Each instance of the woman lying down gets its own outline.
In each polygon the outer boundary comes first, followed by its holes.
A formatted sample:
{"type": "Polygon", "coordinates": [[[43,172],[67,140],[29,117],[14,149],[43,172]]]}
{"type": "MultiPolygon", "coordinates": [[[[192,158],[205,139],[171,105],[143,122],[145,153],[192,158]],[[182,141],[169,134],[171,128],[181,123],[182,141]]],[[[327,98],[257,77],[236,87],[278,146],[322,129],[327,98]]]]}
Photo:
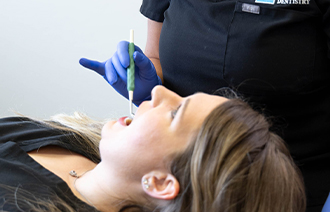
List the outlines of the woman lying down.
{"type": "Polygon", "coordinates": [[[121,211],[200,212],[237,212],[241,211],[252,212],[301,212],[305,210],[305,196],[303,182],[285,144],[280,137],[269,131],[270,125],[263,116],[256,112],[241,100],[199,93],[183,98],[161,86],[156,86],[152,92],[152,100],[141,103],[132,122],[120,118],[118,121],[110,121],[105,124],[93,121],[84,116],[55,116],[52,121],[35,121],[29,118],[15,117],[0,119],[0,211],[121,211]]]}

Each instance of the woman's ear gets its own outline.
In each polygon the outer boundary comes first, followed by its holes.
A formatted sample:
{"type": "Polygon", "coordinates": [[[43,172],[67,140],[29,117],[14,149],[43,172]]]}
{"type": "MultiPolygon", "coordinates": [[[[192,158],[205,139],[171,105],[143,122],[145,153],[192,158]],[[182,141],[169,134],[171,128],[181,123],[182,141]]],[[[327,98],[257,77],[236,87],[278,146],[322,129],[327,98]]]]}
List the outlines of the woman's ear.
{"type": "Polygon", "coordinates": [[[178,195],[180,188],[179,182],[177,180],[172,174],[166,173],[159,171],[153,171],[149,173],[144,175],[141,182],[144,191],[150,196],[158,199],[165,200],[169,200],[173,199],[178,195]]]}

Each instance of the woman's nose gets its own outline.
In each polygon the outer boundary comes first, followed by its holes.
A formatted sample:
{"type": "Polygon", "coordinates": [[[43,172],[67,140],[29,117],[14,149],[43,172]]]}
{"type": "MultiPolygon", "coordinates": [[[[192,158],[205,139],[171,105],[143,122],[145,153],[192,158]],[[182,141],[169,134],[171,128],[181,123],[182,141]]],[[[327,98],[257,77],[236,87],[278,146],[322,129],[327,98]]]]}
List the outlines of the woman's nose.
{"type": "Polygon", "coordinates": [[[151,94],[152,97],[151,100],[152,107],[155,107],[159,105],[164,102],[173,102],[178,101],[181,97],[176,94],[173,92],[167,89],[163,86],[155,86],[152,91],[151,94]]]}

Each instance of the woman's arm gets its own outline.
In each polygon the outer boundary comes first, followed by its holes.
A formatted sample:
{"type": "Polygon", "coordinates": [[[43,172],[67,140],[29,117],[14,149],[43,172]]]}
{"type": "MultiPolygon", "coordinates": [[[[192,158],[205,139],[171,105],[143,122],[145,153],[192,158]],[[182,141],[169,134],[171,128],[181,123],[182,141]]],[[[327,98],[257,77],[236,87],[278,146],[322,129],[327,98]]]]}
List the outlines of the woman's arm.
{"type": "Polygon", "coordinates": [[[157,22],[150,19],[148,19],[148,20],[147,40],[145,50],[145,54],[152,62],[155,67],[158,76],[159,76],[163,84],[163,77],[162,70],[159,57],[159,45],[160,35],[163,23],[161,22],[157,22]]]}

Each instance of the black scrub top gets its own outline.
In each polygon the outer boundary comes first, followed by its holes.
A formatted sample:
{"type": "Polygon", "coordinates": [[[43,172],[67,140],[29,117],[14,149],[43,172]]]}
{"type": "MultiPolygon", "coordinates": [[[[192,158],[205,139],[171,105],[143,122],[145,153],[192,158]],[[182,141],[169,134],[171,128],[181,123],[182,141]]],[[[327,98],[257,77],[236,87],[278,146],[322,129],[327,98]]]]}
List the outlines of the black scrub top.
{"type": "MultiPolygon", "coordinates": [[[[78,153],[94,161],[98,161],[98,159],[90,155],[87,155],[83,152],[69,143],[68,141],[73,138],[73,134],[47,127],[25,118],[17,117],[6,118],[0,119],[0,211],[30,211],[31,208],[26,208],[21,203],[25,200],[18,194],[18,204],[19,208],[14,204],[6,202],[10,199],[12,200],[15,195],[24,189],[29,192],[26,196],[30,197],[35,196],[39,199],[47,199],[55,194],[69,205],[76,211],[87,212],[96,211],[94,208],[83,202],[74,195],[66,183],[56,175],[43,167],[27,154],[27,152],[37,149],[43,146],[54,145],[62,147],[78,153]],[[14,190],[5,188],[4,185],[14,188],[14,190]]],[[[59,206],[60,211],[67,211],[64,209],[59,206]]]]}
{"type": "Polygon", "coordinates": [[[330,0],[180,0],[143,0],[140,12],[150,19],[163,23],[160,39],[160,60],[163,72],[165,86],[183,96],[190,95],[198,91],[213,93],[218,89],[224,87],[231,87],[248,99],[250,103],[273,118],[278,132],[288,144],[292,155],[303,173],[307,192],[309,211],[320,211],[330,190],[330,118],[330,0]]]}

